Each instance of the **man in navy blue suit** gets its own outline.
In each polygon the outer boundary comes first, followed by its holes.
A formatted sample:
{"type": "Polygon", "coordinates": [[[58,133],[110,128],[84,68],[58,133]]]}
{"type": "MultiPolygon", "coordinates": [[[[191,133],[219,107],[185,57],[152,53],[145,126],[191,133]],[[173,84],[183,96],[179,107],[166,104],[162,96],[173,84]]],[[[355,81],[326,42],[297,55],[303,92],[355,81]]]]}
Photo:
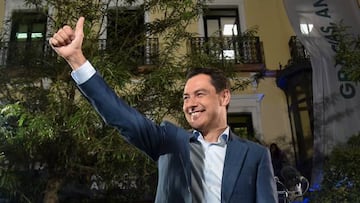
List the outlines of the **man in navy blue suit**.
{"type": "Polygon", "coordinates": [[[156,198],[156,203],[231,203],[274,203],[278,201],[275,181],[269,151],[261,145],[241,139],[230,130],[227,121],[227,108],[231,98],[229,81],[220,70],[203,68],[193,70],[188,73],[183,95],[183,109],[186,119],[194,130],[190,132],[171,123],[165,121],[159,125],[154,123],[136,110],[128,105],[108,86],[100,75],[82,53],[83,30],[84,18],[80,17],[74,29],[66,25],[55,33],[49,41],[55,51],[66,60],[73,70],[71,74],[82,93],[90,102],[107,124],[117,128],[122,136],[129,142],[145,153],[158,163],[159,175],[156,198]]]}

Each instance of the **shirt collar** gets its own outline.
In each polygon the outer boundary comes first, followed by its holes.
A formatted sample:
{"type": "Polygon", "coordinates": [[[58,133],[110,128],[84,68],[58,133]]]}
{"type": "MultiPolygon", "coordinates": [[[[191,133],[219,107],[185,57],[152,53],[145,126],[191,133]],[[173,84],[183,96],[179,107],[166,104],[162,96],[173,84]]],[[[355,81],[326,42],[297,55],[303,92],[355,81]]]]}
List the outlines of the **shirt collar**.
{"type": "MultiPolygon", "coordinates": [[[[222,143],[226,144],[228,142],[229,138],[229,134],[230,130],[229,125],[221,134],[218,139],[218,143],[222,143]]],[[[195,140],[204,139],[200,131],[194,130],[193,131],[192,135],[192,140],[195,140]]]]}

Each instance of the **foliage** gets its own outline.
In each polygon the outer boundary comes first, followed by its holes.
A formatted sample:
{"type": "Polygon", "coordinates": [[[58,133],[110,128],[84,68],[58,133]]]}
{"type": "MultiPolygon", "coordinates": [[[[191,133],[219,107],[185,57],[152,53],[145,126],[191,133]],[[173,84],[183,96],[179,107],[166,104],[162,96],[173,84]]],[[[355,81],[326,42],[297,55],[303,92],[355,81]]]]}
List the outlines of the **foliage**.
{"type": "MultiPolygon", "coordinates": [[[[156,168],[154,162],[124,141],[116,130],[107,126],[77,90],[69,74],[69,66],[53,53],[41,59],[41,63],[27,68],[1,69],[0,80],[3,87],[0,91],[1,98],[0,131],[0,192],[15,202],[50,202],[51,200],[84,202],[96,199],[106,202],[133,201],[154,196],[156,185],[156,168]]],[[[193,67],[208,66],[222,68],[233,78],[237,89],[243,88],[252,81],[235,80],[231,61],[221,60],[206,53],[180,55],[179,50],[194,33],[186,32],[187,28],[199,15],[203,7],[201,3],[188,0],[184,1],[152,0],[142,4],[132,0],[122,1],[111,0],[105,1],[81,0],[70,1],[56,0],[25,0],[26,4],[47,15],[51,21],[50,25],[54,32],[65,23],[73,25],[81,14],[86,17],[84,51],[86,56],[99,71],[114,90],[129,103],[157,123],[169,115],[181,125],[185,126],[181,106],[182,91],[181,87],[184,83],[184,72],[193,67]],[[142,67],[141,54],[140,50],[147,42],[146,36],[161,38],[161,49],[152,64],[142,67]],[[125,31],[117,30],[121,35],[114,35],[104,48],[101,39],[107,26],[101,26],[110,10],[121,20],[119,28],[126,28],[125,31]],[[137,11],[146,11],[153,14],[159,12],[155,19],[132,31],[136,19],[140,19],[144,12],[127,13],[127,7],[138,7],[137,11]],[[52,8],[56,13],[50,13],[48,8],[52,8]]]]}
{"type": "Polygon", "coordinates": [[[342,69],[346,74],[350,81],[360,82],[360,35],[355,35],[351,33],[350,27],[344,25],[341,21],[337,26],[333,34],[334,39],[337,39],[336,58],[337,64],[340,64],[342,67],[342,69]]]}
{"type": "Polygon", "coordinates": [[[311,194],[311,199],[315,202],[334,203],[342,202],[340,203],[360,202],[360,175],[358,172],[360,165],[360,133],[350,138],[346,144],[340,145],[335,148],[329,156],[325,163],[323,179],[320,190],[316,191],[311,194]]]}

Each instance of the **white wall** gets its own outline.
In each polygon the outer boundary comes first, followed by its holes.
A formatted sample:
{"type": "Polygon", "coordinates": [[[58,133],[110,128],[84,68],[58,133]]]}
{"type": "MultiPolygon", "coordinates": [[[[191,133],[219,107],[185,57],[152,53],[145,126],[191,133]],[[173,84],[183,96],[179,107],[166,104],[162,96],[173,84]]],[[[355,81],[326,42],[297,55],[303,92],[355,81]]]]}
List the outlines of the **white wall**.
{"type": "Polygon", "coordinates": [[[261,103],[264,96],[264,94],[243,94],[239,95],[232,95],[228,111],[228,113],[241,113],[245,112],[247,113],[251,113],[253,126],[255,132],[255,136],[258,140],[263,141],[263,133],[261,121],[261,103]]]}

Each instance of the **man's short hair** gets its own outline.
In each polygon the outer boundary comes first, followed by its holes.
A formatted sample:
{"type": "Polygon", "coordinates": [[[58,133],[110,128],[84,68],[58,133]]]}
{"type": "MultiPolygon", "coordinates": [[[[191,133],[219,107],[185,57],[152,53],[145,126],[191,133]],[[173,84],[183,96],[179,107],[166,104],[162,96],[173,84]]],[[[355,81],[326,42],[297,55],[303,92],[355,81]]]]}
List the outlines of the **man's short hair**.
{"type": "Polygon", "coordinates": [[[226,89],[230,90],[230,82],[223,71],[219,69],[215,68],[195,68],[189,70],[186,76],[186,81],[195,76],[200,74],[204,74],[210,76],[211,80],[211,84],[215,87],[217,93],[221,92],[222,90],[226,89]]]}

